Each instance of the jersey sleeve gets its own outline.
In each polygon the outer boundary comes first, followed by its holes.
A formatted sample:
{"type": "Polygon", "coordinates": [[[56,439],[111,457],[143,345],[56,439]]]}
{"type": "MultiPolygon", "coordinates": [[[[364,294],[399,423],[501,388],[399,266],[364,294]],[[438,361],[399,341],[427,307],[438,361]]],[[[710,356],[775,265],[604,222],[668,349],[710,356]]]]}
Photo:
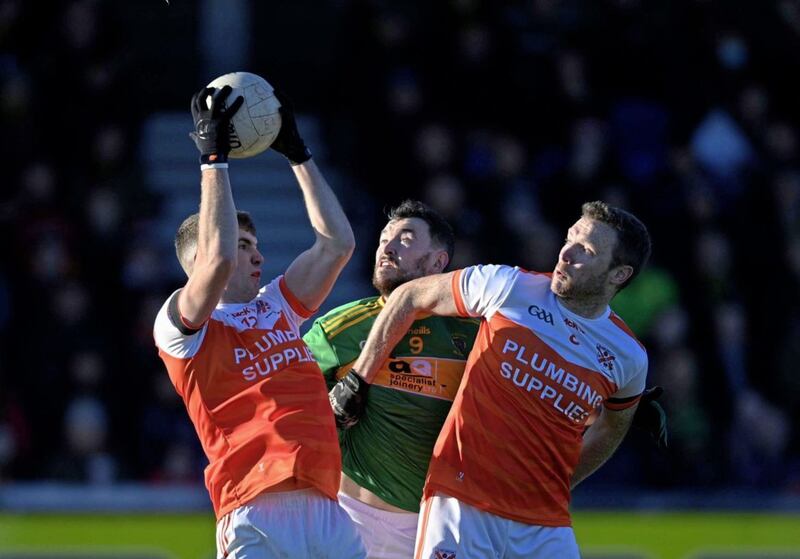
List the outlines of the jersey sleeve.
{"type": "Polygon", "coordinates": [[[261,300],[269,304],[273,303],[280,307],[287,320],[296,328],[297,328],[313,315],[316,309],[312,310],[305,307],[299,299],[295,296],[286,283],[283,274],[274,279],[260,290],[256,299],[261,300]]]}
{"type": "Polygon", "coordinates": [[[518,268],[501,265],[477,265],[458,270],[453,277],[453,293],[458,311],[461,316],[478,317],[491,317],[504,304],[519,273],[518,268]]]}
{"type": "Polygon", "coordinates": [[[161,308],[156,316],[153,333],[156,346],[172,357],[184,359],[194,356],[199,350],[203,342],[207,328],[207,323],[197,330],[190,329],[183,321],[177,308],[177,298],[180,290],[176,290],[167,300],[161,308]]]}
{"type": "Polygon", "coordinates": [[[327,334],[321,325],[321,319],[317,319],[303,338],[313,355],[322,372],[329,390],[331,389],[336,382],[336,374],[341,365],[335,349],[328,339],[327,334]]]}
{"type": "Polygon", "coordinates": [[[638,361],[638,366],[626,384],[621,387],[604,402],[605,407],[612,410],[622,410],[632,406],[638,402],[645,388],[648,365],[647,353],[643,353],[643,357],[638,361]]]}

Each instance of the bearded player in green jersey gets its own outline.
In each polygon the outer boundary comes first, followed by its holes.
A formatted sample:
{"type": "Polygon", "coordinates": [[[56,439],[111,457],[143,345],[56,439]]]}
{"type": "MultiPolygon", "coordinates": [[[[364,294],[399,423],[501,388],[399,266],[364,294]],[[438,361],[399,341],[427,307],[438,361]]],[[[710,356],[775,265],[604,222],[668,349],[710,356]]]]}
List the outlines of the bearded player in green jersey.
{"type": "MultiPolygon", "coordinates": [[[[357,423],[340,426],[343,472],[339,496],[340,503],[355,521],[367,550],[367,559],[409,559],[413,557],[418,515],[424,482],[434,445],[454,398],[479,325],[476,319],[428,316],[416,321],[381,368],[369,391],[365,411],[357,423]]],[[[318,319],[304,338],[325,375],[329,388],[352,377],[350,371],[385,300],[394,289],[410,280],[445,271],[453,256],[454,236],[451,227],[439,214],[421,202],[407,200],[389,212],[389,219],[380,236],[372,282],[380,295],[355,301],[337,308],[318,319]]],[[[644,392],[633,425],[650,433],[660,447],[666,446],[666,416],[656,401],[662,390],[657,387],[644,392]]]]}
{"type": "MultiPolygon", "coordinates": [[[[430,316],[416,321],[381,369],[372,385],[365,415],[357,425],[339,433],[344,465],[339,501],[359,526],[369,559],[407,559],[413,556],[418,513],[424,481],[434,444],[457,391],[469,352],[478,329],[478,320],[430,316]]],[[[384,299],[398,286],[412,279],[445,271],[453,255],[454,237],[451,227],[439,214],[421,202],[407,200],[389,212],[389,221],[382,231],[376,254],[373,283],[379,295],[355,301],[337,308],[318,319],[304,338],[318,362],[330,387],[346,374],[357,357],[373,323],[383,307],[384,299]]]]}

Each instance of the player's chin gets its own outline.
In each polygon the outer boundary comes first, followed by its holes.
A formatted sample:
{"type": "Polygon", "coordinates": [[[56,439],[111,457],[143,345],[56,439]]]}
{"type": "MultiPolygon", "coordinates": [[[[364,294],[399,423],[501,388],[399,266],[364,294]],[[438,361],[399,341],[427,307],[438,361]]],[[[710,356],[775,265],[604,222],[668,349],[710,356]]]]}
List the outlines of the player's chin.
{"type": "Polygon", "coordinates": [[[559,296],[564,296],[568,294],[570,290],[568,283],[560,279],[554,278],[551,282],[550,288],[553,293],[559,296]]]}
{"type": "Polygon", "coordinates": [[[399,276],[400,271],[396,268],[392,266],[388,266],[384,267],[379,267],[375,269],[374,274],[374,278],[380,281],[390,280],[395,278],[399,276]]]}
{"type": "Polygon", "coordinates": [[[403,281],[394,274],[390,275],[383,275],[375,274],[373,277],[373,285],[382,296],[387,296],[403,282],[403,281]]]}

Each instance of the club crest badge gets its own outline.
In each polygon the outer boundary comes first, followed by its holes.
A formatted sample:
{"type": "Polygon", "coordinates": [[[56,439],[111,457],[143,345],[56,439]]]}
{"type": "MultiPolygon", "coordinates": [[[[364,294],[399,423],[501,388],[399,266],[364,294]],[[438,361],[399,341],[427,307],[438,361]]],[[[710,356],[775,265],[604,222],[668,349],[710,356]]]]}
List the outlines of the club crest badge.
{"type": "Polygon", "coordinates": [[[467,341],[463,336],[457,335],[452,335],[451,340],[452,343],[459,355],[465,358],[468,354],[468,345],[467,341]]]}
{"type": "Polygon", "coordinates": [[[614,370],[614,364],[616,357],[609,349],[604,346],[600,344],[596,344],[597,354],[597,359],[599,364],[605,369],[610,372],[614,370]]]}

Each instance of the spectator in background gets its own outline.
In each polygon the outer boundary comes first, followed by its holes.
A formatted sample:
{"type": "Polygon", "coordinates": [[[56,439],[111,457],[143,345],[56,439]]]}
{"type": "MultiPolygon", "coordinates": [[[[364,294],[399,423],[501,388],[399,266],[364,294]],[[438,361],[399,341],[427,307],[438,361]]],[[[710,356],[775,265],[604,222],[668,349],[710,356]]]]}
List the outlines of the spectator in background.
{"type": "MultiPolygon", "coordinates": [[[[710,397],[721,387],[731,390],[720,359],[718,332],[711,319],[720,283],[686,260],[712,231],[726,255],[725,301],[741,305],[749,347],[743,372],[760,401],[785,413],[790,431],[780,460],[795,469],[758,481],[783,491],[800,479],[800,418],[790,362],[800,334],[800,225],[795,180],[800,165],[796,144],[799,86],[785,77],[797,74],[800,8],[788,0],[765,6],[738,0],[716,3],[675,0],[656,9],[644,2],[597,3],[583,10],[574,2],[465,2],[404,5],[357,1],[313,6],[312,12],[330,14],[323,27],[330,32],[305,43],[303,56],[316,61],[314,73],[274,57],[280,38],[298,31],[288,24],[278,33],[252,33],[253,66],[303,80],[327,93],[307,99],[328,131],[328,148],[339,171],[361,181],[363,196],[351,206],[388,204],[398,193],[428,201],[454,224],[459,245],[455,267],[505,258],[536,269],[540,253],[551,252],[568,220],[569,199],[605,198],[610,189],[651,226],[660,268],[669,273],[689,327],[678,348],[691,354],[697,395],[715,421],[700,427],[715,474],[706,486],[748,484],[747,473],[734,473],[731,431],[736,410],[728,400],[710,397]],[[697,157],[694,140],[716,114],[723,114],[733,134],[697,157]],[[619,134],[618,108],[633,101],[652,110],[654,130],[631,127],[619,134]],[[516,139],[523,154],[519,168],[510,176],[502,163],[486,165],[487,157],[507,136],[516,139]],[[769,292],[781,305],[764,304],[761,272],[765,260],[787,273],[769,274],[769,292]],[[473,150],[475,131],[482,131],[489,149],[473,150]],[[530,242],[518,242],[532,222],[539,229],[530,242]],[[730,143],[743,148],[744,159],[731,158],[730,143]],[[713,164],[721,160],[725,177],[721,181],[713,164]]],[[[160,273],[152,222],[160,207],[139,176],[138,128],[150,112],[183,108],[173,91],[199,74],[190,3],[139,5],[88,0],[71,0],[44,11],[35,3],[9,0],[0,8],[0,117],[6,137],[7,183],[0,193],[1,272],[13,304],[5,331],[0,330],[0,380],[5,397],[14,399],[28,433],[11,467],[13,479],[40,479],[60,452],[65,407],[79,391],[53,362],[66,363],[83,348],[59,343],[63,331],[41,319],[51,315],[62,283],[79,286],[87,302],[84,318],[70,327],[119,353],[122,374],[150,377],[141,383],[104,387],[111,432],[109,452],[128,468],[120,474],[136,481],[155,475],[147,444],[124,450],[113,442],[139,437],[138,425],[152,408],[151,391],[160,365],[149,351],[153,299],[163,300],[171,287],[160,273]],[[113,308],[133,320],[111,330],[99,309],[113,308]],[[42,338],[57,350],[52,359],[31,361],[42,338]],[[45,378],[52,390],[44,407],[36,380],[45,378]],[[53,130],[70,130],[70,141],[53,141],[53,130]],[[124,243],[109,251],[101,245],[116,235],[124,243]],[[10,374],[25,365],[29,375],[10,374]]],[[[666,370],[675,348],[650,345],[653,371],[666,370]]],[[[685,487],[692,484],[692,465],[684,462],[669,473],[685,487]]],[[[301,2],[269,6],[270,16],[309,5],[301,2]]],[[[657,318],[639,334],[648,342],[660,336],[657,318]]],[[[671,414],[685,413],[668,388],[665,396],[671,414]]],[[[646,487],[655,482],[641,467],[631,477],[646,487]]],[[[624,319],[635,321],[635,307],[618,309],[624,319]]],[[[268,9],[254,2],[254,14],[268,9]]]]}
{"type": "Polygon", "coordinates": [[[65,448],[52,467],[51,474],[53,478],[92,485],[108,485],[118,479],[118,463],[107,450],[107,441],[109,434],[108,414],[102,402],[94,396],[82,396],[74,399],[67,406],[64,421],[65,448]]]}

